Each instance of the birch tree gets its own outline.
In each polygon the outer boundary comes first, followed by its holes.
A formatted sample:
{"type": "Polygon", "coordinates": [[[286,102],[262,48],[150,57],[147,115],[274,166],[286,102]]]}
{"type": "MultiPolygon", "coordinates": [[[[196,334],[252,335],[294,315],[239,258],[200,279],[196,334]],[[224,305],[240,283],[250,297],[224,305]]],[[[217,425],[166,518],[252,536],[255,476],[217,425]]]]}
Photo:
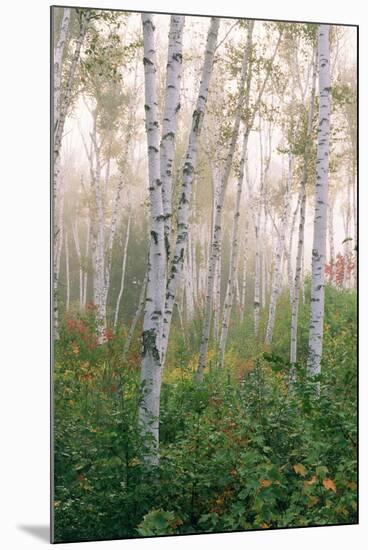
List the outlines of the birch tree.
{"type": "Polygon", "coordinates": [[[214,57],[218,34],[220,18],[211,18],[210,26],[208,31],[205,49],[205,53],[198,95],[195,108],[192,115],[192,124],[183,168],[177,213],[177,234],[174,252],[171,262],[167,284],[165,306],[163,339],[162,343],[163,361],[166,354],[174,304],[177,290],[180,280],[183,264],[185,249],[188,237],[189,225],[189,218],[191,198],[191,192],[197,161],[198,144],[203,124],[203,121],[213,67],[214,57]]]}
{"type": "Polygon", "coordinates": [[[148,464],[158,465],[159,416],[161,381],[161,348],[165,283],[166,258],[164,232],[164,217],[161,188],[160,159],[160,142],[157,100],[155,33],[153,18],[152,14],[142,14],[142,20],[144,51],[145,103],[148,164],[149,195],[150,201],[150,238],[147,287],[145,305],[142,339],[142,351],[141,374],[142,396],[139,408],[139,420],[142,434],[145,439],[146,448],[144,457],[148,464]]]}
{"type": "MultiPolygon", "coordinates": [[[[314,108],[316,89],[316,83],[318,63],[318,51],[316,46],[313,52],[313,73],[309,107],[308,112],[308,118],[304,153],[303,158],[303,169],[300,184],[300,197],[299,220],[296,263],[295,270],[293,297],[291,312],[291,336],[290,359],[291,364],[294,365],[297,360],[297,346],[298,318],[301,286],[303,282],[304,241],[306,210],[306,185],[308,177],[308,169],[310,160],[313,131],[314,108]]],[[[304,296],[304,284],[303,286],[303,298],[304,296]]]]}
{"type": "Polygon", "coordinates": [[[172,194],[173,166],[175,147],[175,140],[177,125],[177,118],[180,107],[180,89],[182,57],[182,48],[183,32],[185,17],[177,15],[172,15],[170,19],[170,25],[167,62],[165,103],[164,108],[162,124],[162,136],[160,146],[160,170],[162,186],[162,193],[163,207],[165,219],[165,242],[167,257],[169,261],[170,252],[172,209],[172,194]]]}
{"type": "Polygon", "coordinates": [[[329,25],[320,25],[318,31],[319,77],[319,118],[317,151],[315,197],[314,231],[313,236],[312,264],[311,299],[310,325],[309,330],[308,372],[312,375],[320,374],[323,340],[324,304],[324,269],[326,261],[326,238],[327,224],[328,190],[329,149],[330,131],[330,94],[329,31],[329,25]]]}

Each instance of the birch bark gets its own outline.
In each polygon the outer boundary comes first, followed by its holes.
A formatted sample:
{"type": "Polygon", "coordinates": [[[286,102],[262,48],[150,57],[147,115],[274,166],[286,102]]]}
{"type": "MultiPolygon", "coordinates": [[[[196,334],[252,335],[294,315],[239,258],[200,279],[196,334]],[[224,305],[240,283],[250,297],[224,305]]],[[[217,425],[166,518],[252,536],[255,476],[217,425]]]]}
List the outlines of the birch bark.
{"type": "MultiPolygon", "coordinates": [[[[244,89],[247,81],[249,61],[251,53],[252,36],[254,25],[254,21],[248,21],[248,29],[247,44],[243,56],[238,98],[235,111],[234,123],[228,153],[225,161],[223,174],[221,180],[221,185],[215,213],[213,233],[211,243],[211,251],[207,276],[206,295],[202,334],[198,365],[196,376],[198,381],[202,381],[206,363],[206,359],[210,334],[212,310],[216,265],[221,247],[222,213],[226,189],[230,175],[239,132],[242,111],[245,101],[244,89]]],[[[263,92],[265,83],[260,93],[263,92]]],[[[251,124],[247,129],[250,131],[251,124]]]]}
{"type": "Polygon", "coordinates": [[[170,19],[170,24],[167,65],[165,102],[163,115],[162,128],[162,136],[160,146],[160,170],[162,185],[162,192],[163,208],[165,219],[165,243],[168,262],[170,256],[171,229],[172,221],[172,198],[173,166],[175,150],[175,140],[177,125],[177,119],[180,108],[180,90],[182,59],[182,48],[183,32],[185,17],[177,15],[172,15],[170,19]]]}
{"type": "Polygon", "coordinates": [[[309,337],[309,349],[307,365],[308,370],[311,375],[316,375],[320,373],[323,342],[324,298],[324,270],[326,258],[326,239],[328,195],[329,144],[330,136],[330,93],[331,85],[330,81],[329,44],[329,25],[320,25],[318,33],[319,69],[319,118],[316,171],[314,228],[312,258],[311,307],[309,337]]]}
{"type": "Polygon", "coordinates": [[[185,249],[188,236],[189,224],[189,211],[191,192],[197,161],[198,142],[201,133],[208,95],[208,91],[212,74],[215,50],[220,22],[220,18],[211,18],[206,44],[200,86],[195,108],[192,117],[192,125],[183,169],[179,203],[177,213],[177,234],[174,253],[170,263],[169,277],[167,283],[166,293],[162,347],[163,365],[166,353],[176,293],[180,280],[182,269],[185,249]]]}
{"type": "Polygon", "coordinates": [[[144,72],[146,129],[148,160],[148,172],[150,207],[150,238],[147,287],[143,325],[141,374],[142,396],[139,408],[139,422],[142,434],[145,439],[145,447],[144,459],[148,464],[157,465],[159,460],[158,454],[159,440],[159,418],[161,379],[161,342],[164,300],[166,258],[164,236],[164,216],[163,211],[160,172],[160,142],[157,101],[156,64],[156,55],[154,37],[155,28],[152,14],[146,13],[142,15],[144,54],[143,62],[144,72]]]}
{"type": "Polygon", "coordinates": [[[314,57],[312,83],[308,116],[306,142],[303,163],[303,171],[300,186],[300,204],[299,217],[298,240],[296,261],[293,296],[291,312],[291,335],[290,362],[293,366],[297,360],[297,343],[298,321],[300,294],[301,286],[302,288],[303,305],[305,300],[304,291],[304,233],[306,214],[306,184],[308,176],[308,167],[310,159],[313,130],[314,107],[316,91],[316,83],[318,59],[317,46],[312,56],[314,57]]]}
{"type": "Polygon", "coordinates": [[[114,319],[114,329],[116,329],[120,308],[121,299],[123,294],[124,288],[125,277],[126,269],[127,256],[127,252],[129,241],[131,222],[132,211],[130,207],[129,210],[127,226],[123,253],[122,272],[119,292],[116,305],[114,319]]]}

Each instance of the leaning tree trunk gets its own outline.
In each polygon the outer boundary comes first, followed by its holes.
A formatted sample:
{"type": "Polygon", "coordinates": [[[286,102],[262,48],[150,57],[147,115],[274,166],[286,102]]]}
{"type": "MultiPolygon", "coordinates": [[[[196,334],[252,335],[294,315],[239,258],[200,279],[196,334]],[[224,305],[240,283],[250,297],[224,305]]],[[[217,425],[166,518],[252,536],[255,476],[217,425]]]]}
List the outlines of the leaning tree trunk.
{"type": "Polygon", "coordinates": [[[210,26],[208,32],[200,86],[195,109],[192,116],[192,124],[183,170],[181,187],[179,195],[179,202],[177,214],[177,235],[174,253],[170,263],[170,269],[167,284],[166,293],[162,347],[162,357],[164,362],[168,344],[168,340],[171,324],[173,309],[175,301],[176,293],[180,280],[182,269],[189,228],[189,210],[192,186],[197,162],[197,154],[199,138],[201,133],[207,100],[209,87],[213,68],[213,63],[220,21],[220,18],[211,18],[210,26]]]}
{"type": "Polygon", "coordinates": [[[210,333],[212,312],[213,296],[216,267],[221,247],[222,215],[225,194],[233,163],[243,109],[245,103],[244,90],[249,73],[249,69],[254,21],[249,21],[247,43],[243,56],[238,98],[235,111],[235,116],[229,149],[225,162],[223,176],[222,174],[220,189],[215,212],[211,245],[211,250],[207,275],[205,307],[202,332],[198,366],[196,374],[197,381],[201,381],[203,378],[206,361],[210,333]]]}
{"type": "Polygon", "coordinates": [[[122,295],[123,295],[125,279],[126,268],[127,258],[127,252],[129,241],[131,221],[131,217],[132,213],[131,209],[129,208],[128,220],[127,225],[126,234],[123,252],[123,256],[122,271],[120,287],[118,296],[115,310],[114,323],[114,329],[116,329],[118,321],[120,306],[122,295]]]}
{"type": "Polygon", "coordinates": [[[160,170],[162,186],[162,197],[165,220],[165,241],[167,260],[169,262],[170,254],[170,249],[172,218],[172,198],[173,166],[175,150],[175,141],[177,125],[177,119],[180,108],[180,90],[182,59],[182,48],[183,32],[185,17],[177,15],[171,15],[170,22],[166,79],[166,88],[162,127],[162,136],[160,146],[160,170]]]}
{"type": "Polygon", "coordinates": [[[147,289],[146,295],[142,339],[142,351],[141,374],[142,396],[139,408],[139,423],[145,446],[144,459],[148,464],[158,465],[160,393],[161,389],[161,340],[163,320],[165,281],[166,259],[164,233],[164,217],[162,201],[160,170],[160,142],[157,99],[156,64],[156,55],[154,39],[154,33],[155,29],[152,14],[142,14],[144,56],[143,60],[144,68],[145,102],[147,147],[148,155],[148,171],[150,210],[150,236],[147,289]]]}
{"type": "Polygon", "coordinates": [[[315,195],[315,207],[312,261],[311,308],[309,334],[309,349],[307,365],[308,371],[311,375],[319,375],[321,368],[321,361],[323,342],[324,302],[324,292],[325,282],[324,278],[326,258],[326,238],[327,224],[328,190],[329,149],[330,131],[330,93],[331,85],[330,81],[329,44],[329,25],[320,25],[318,41],[319,55],[319,117],[315,195]]]}
{"type": "MultiPolygon", "coordinates": [[[[300,186],[300,202],[299,217],[298,240],[296,261],[293,296],[291,312],[291,333],[290,356],[290,362],[293,366],[297,360],[297,343],[298,321],[300,294],[300,289],[302,288],[303,305],[305,301],[304,288],[304,233],[306,214],[306,185],[308,177],[308,168],[310,160],[312,143],[313,129],[314,108],[316,89],[316,82],[318,58],[318,53],[316,48],[313,54],[314,61],[313,64],[313,71],[312,84],[307,126],[306,143],[303,162],[303,171],[300,186]]],[[[292,376],[296,375],[293,371],[292,376]]]]}

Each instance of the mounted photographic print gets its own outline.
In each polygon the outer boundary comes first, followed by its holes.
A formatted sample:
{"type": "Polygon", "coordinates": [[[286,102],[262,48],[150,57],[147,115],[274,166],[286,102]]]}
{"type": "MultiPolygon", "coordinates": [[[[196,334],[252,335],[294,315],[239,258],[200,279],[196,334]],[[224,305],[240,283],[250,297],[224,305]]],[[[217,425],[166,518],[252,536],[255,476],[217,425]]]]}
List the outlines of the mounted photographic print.
{"type": "Polygon", "coordinates": [[[60,6],[51,8],[52,149],[53,335],[52,390],[52,542],[71,542],[349,524],[358,523],[357,474],[357,27],[352,25],[279,21],[193,15],[146,13],[60,6]]]}

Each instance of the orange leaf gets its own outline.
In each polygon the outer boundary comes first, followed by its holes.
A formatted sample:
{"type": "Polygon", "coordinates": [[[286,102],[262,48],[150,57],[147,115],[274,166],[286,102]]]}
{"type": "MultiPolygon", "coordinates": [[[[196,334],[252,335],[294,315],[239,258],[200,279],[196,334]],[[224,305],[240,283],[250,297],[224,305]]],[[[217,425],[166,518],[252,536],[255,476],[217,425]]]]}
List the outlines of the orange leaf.
{"type": "Polygon", "coordinates": [[[271,482],[270,480],[266,479],[261,479],[260,482],[261,486],[266,487],[270,487],[272,483],[271,482]]]}
{"type": "Polygon", "coordinates": [[[310,480],[308,480],[304,481],[304,487],[305,487],[315,484],[317,482],[317,478],[314,474],[310,480]]]}
{"type": "Polygon", "coordinates": [[[324,486],[326,490],[331,490],[336,493],[337,491],[335,483],[331,479],[327,478],[323,480],[323,486],[324,486]]]}
{"type": "Polygon", "coordinates": [[[293,468],[296,474],[299,474],[304,477],[306,475],[306,471],[304,466],[302,464],[298,463],[298,464],[293,465],[293,468]]]}

